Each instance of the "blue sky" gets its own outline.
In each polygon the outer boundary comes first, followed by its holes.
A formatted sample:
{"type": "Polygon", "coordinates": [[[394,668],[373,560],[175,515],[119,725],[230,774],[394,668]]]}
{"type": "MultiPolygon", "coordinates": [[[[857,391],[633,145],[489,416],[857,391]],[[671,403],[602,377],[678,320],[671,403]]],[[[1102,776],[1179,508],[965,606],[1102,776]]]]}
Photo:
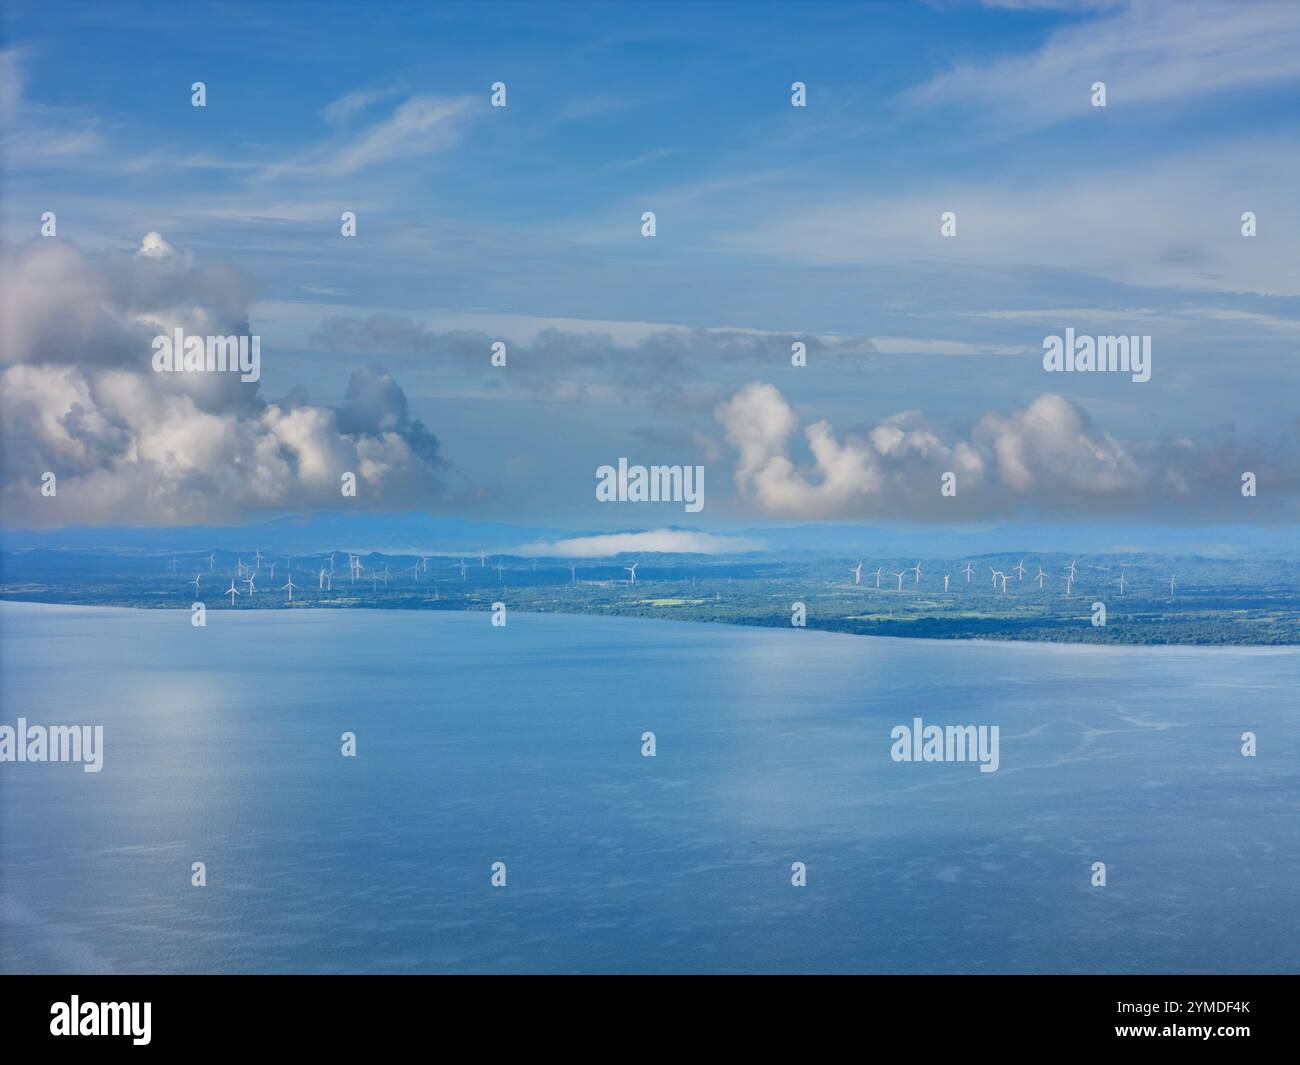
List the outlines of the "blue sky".
{"type": "Polygon", "coordinates": [[[1268,488],[1233,520],[1295,520],[1300,279],[1295,174],[1300,171],[1300,9],[1294,3],[947,3],[925,4],[381,5],[8,5],[3,40],[4,200],[0,218],[11,301],[4,356],[9,423],[4,487],[8,524],[240,521],[333,502],[321,469],[336,461],[370,462],[364,506],[596,528],[684,521],[678,506],[634,514],[594,502],[594,468],[615,460],[706,465],[709,504],[690,524],[723,527],[800,520],[1207,519],[1238,503],[1237,471],[1262,467],[1268,488]],[[161,321],[190,322],[243,323],[263,338],[263,374],[254,398],[209,390],[178,398],[144,375],[130,400],[118,375],[137,365],[126,338],[105,352],[102,314],[132,337],[161,321]],[[1065,331],[1151,335],[1153,379],[1044,374],[1041,340],[1065,331]],[[62,463],[73,486],[54,508],[32,491],[41,470],[62,463]],[[957,506],[935,506],[939,471],[965,469],[957,506]],[[236,478],[201,449],[212,444],[248,455],[236,478]],[[789,366],[789,338],[814,339],[808,367],[789,366]],[[511,366],[487,367],[490,340],[507,340],[511,366]],[[211,429],[203,444],[186,427],[184,404],[211,429]],[[138,256],[145,234],[159,233],[165,256],[138,256]],[[57,238],[39,237],[41,212],[57,212],[57,238]],[[339,236],[343,210],[358,213],[357,238],[339,236]],[[791,82],[807,83],[808,107],[790,107],[791,82]],[[941,212],[957,213],[957,237],[939,236],[941,212]],[[508,107],[489,106],[494,81],[507,83],[508,107]],[[1090,106],[1090,84],[1107,83],[1107,107],[1090,106]],[[206,82],[207,107],[190,106],[193,81],[206,82]],[[1258,236],[1240,235],[1245,210],[1258,215],[1258,236]],[[645,210],[657,213],[657,236],[639,234],[645,210]]]}

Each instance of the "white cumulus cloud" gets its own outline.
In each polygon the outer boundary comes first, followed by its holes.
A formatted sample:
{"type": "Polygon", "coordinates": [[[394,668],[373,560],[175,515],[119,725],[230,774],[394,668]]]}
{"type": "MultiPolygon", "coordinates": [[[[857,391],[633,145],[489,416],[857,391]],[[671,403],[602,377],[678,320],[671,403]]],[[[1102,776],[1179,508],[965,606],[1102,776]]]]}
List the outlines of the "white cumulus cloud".
{"type": "Polygon", "coordinates": [[[592,558],[610,557],[622,554],[679,553],[686,554],[731,554],[765,550],[763,542],[747,538],[717,535],[687,530],[661,529],[657,530],[576,537],[550,542],[537,542],[510,549],[507,553],[525,557],[592,558]]]}

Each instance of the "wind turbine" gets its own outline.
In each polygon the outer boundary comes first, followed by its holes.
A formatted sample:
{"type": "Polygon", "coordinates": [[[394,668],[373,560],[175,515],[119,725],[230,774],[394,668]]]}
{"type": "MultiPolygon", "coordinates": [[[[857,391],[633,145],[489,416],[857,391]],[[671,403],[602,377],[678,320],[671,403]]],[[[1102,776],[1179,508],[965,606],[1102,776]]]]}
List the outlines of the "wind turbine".
{"type": "Polygon", "coordinates": [[[636,571],[639,561],[632,564],[632,566],[623,568],[630,573],[630,577],[629,584],[635,584],[636,576],[636,571]]]}
{"type": "Polygon", "coordinates": [[[249,576],[244,579],[244,581],[248,586],[248,593],[251,597],[255,592],[254,582],[255,578],[255,574],[250,572],[249,576]]]}
{"type": "Polygon", "coordinates": [[[898,585],[897,590],[901,592],[902,588],[903,579],[908,571],[907,569],[903,571],[894,573],[898,580],[898,585]]]}
{"type": "Polygon", "coordinates": [[[1122,597],[1124,593],[1125,575],[1122,569],[1120,577],[1116,580],[1119,585],[1119,593],[1122,597]]]}
{"type": "Polygon", "coordinates": [[[377,572],[372,571],[372,580],[373,582],[372,591],[377,592],[379,577],[377,572]]]}
{"type": "Polygon", "coordinates": [[[503,575],[504,568],[503,563],[499,560],[495,568],[497,569],[499,579],[501,579],[503,575]]]}
{"type": "Polygon", "coordinates": [[[463,559],[459,561],[459,566],[462,580],[464,580],[466,576],[466,569],[467,569],[465,561],[463,559]]]}
{"type": "Polygon", "coordinates": [[[299,587],[292,582],[291,571],[288,576],[288,580],[285,586],[282,586],[282,590],[288,590],[288,601],[292,603],[292,593],[294,588],[299,587]]]}
{"type": "Polygon", "coordinates": [[[1023,580],[1025,569],[1023,559],[1021,559],[1017,567],[1012,567],[1013,571],[1018,572],[1018,580],[1023,580]]]}
{"type": "Polygon", "coordinates": [[[863,563],[860,560],[856,567],[852,570],[855,580],[855,585],[860,584],[861,572],[863,563]]]}
{"type": "Polygon", "coordinates": [[[244,568],[246,568],[242,562],[242,559],[237,557],[237,561],[236,576],[242,580],[244,568]]]}
{"type": "Polygon", "coordinates": [[[196,591],[196,595],[199,593],[200,575],[196,573],[196,575],[192,582],[195,586],[196,591]]]}
{"type": "Polygon", "coordinates": [[[990,567],[992,578],[992,584],[996,586],[998,580],[1002,575],[1003,572],[990,567]]]}
{"type": "Polygon", "coordinates": [[[323,566],[319,574],[318,590],[325,589],[329,575],[323,566]]]}
{"type": "Polygon", "coordinates": [[[881,584],[882,577],[883,567],[879,566],[875,572],[876,584],[876,588],[879,589],[881,584]]]}
{"type": "Polygon", "coordinates": [[[1176,583],[1175,576],[1171,574],[1168,579],[1170,586],[1170,593],[1171,597],[1174,595],[1176,583]]]}
{"type": "Polygon", "coordinates": [[[387,564],[385,564],[385,569],[382,576],[383,582],[387,585],[389,578],[389,568],[387,564]]]}
{"type": "Polygon", "coordinates": [[[1072,560],[1069,565],[1069,579],[1072,584],[1076,580],[1076,560],[1072,560]]]}
{"type": "Polygon", "coordinates": [[[1001,590],[1002,594],[1006,592],[1006,586],[1009,579],[1010,573],[1005,573],[1000,575],[1002,583],[1001,590]]]}
{"type": "Polygon", "coordinates": [[[215,551],[208,556],[209,566],[210,571],[213,569],[215,560],[215,551]]]}
{"type": "Polygon", "coordinates": [[[411,570],[414,576],[418,581],[420,570],[420,566],[418,562],[412,566],[411,570]]]}
{"type": "Polygon", "coordinates": [[[480,552],[480,567],[483,568],[485,567],[485,552],[481,547],[480,552]]]}
{"type": "Polygon", "coordinates": [[[967,583],[970,583],[971,577],[973,572],[973,568],[968,560],[965,567],[961,572],[965,574],[967,583]]]}
{"type": "Polygon", "coordinates": [[[1039,581],[1040,591],[1043,587],[1043,581],[1046,575],[1041,566],[1039,566],[1036,578],[1039,581]]]}
{"type": "Polygon", "coordinates": [[[274,570],[277,563],[273,561],[269,563],[270,578],[273,582],[274,576],[274,570]]]}
{"type": "Polygon", "coordinates": [[[572,583],[576,585],[576,566],[571,566],[571,577],[572,583]]]}
{"type": "Polygon", "coordinates": [[[335,570],[335,560],[336,552],[331,552],[329,556],[329,572],[332,577],[335,570]]]}
{"type": "Polygon", "coordinates": [[[919,585],[919,580],[921,573],[921,567],[919,562],[909,569],[915,572],[915,582],[919,585]]]}
{"type": "Polygon", "coordinates": [[[944,589],[945,593],[949,591],[949,585],[950,575],[945,574],[943,580],[944,578],[944,589]]]}
{"type": "Polygon", "coordinates": [[[260,548],[255,549],[255,554],[254,559],[257,569],[260,570],[260,568],[263,556],[261,556],[260,552],[260,548]]]}
{"type": "Polygon", "coordinates": [[[222,594],[229,594],[231,597],[231,603],[233,608],[235,597],[241,594],[235,586],[235,580],[232,576],[231,585],[227,592],[222,594]]]}

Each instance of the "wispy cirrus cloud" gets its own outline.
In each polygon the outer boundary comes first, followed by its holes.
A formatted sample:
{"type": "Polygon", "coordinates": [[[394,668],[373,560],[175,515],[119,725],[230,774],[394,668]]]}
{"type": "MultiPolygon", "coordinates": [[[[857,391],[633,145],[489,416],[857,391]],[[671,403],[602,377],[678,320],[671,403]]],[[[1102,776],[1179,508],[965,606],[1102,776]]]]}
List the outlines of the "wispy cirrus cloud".
{"type": "Polygon", "coordinates": [[[99,155],[106,151],[108,142],[100,120],[71,108],[56,107],[31,100],[25,94],[25,65],[31,57],[27,49],[16,48],[0,49],[0,155],[7,170],[29,170],[51,165],[70,166],[84,165],[86,157],[99,155]]]}
{"type": "Polygon", "coordinates": [[[332,125],[344,125],[350,122],[359,114],[381,101],[390,98],[399,92],[395,87],[352,91],[334,100],[323,108],[321,114],[324,119],[332,125]]]}
{"type": "Polygon", "coordinates": [[[442,97],[423,95],[406,99],[396,107],[391,115],[351,134],[336,137],[296,151],[292,158],[273,163],[263,168],[258,177],[264,180],[319,174],[335,177],[349,176],[376,165],[446,152],[457,144],[476,102],[468,96],[442,97]]]}
{"type": "Polygon", "coordinates": [[[907,106],[956,110],[1005,134],[1041,128],[1090,115],[1089,86],[1098,79],[1108,83],[1111,107],[1142,107],[1171,101],[1182,105],[1213,94],[1300,80],[1300,6],[1289,0],[1245,4],[1231,0],[1183,0],[1177,3],[1140,2],[1054,31],[1036,52],[961,64],[902,94],[899,101],[907,106]]]}
{"type": "Polygon", "coordinates": [[[874,194],[835,193],[810,206],[794,202],[761,225],[746,224],[725,238],[737,247],[829,265],[924,263],[1017,269],[1036,268],[1084,275],[1119,284],[1283,296],[1300,296],[1300,269],[1283,234],[1300,230],[1300,215],[1285,177],[1300,170],[1300,142],[1275,136],[1266,141],[1252,138],[1165,155],[1138,168],[1110,161],[1062,174],[1048,183],[1040,179],[996,182],[933,177],[906,191],[884,190],[874,194]],[[1260,235],[1247,239],[1240,234],[1242,212],[1256,212],[1260,235]],[[940,237],[940,213],[949,209],[957,215],[957,236],[940,237]]]}

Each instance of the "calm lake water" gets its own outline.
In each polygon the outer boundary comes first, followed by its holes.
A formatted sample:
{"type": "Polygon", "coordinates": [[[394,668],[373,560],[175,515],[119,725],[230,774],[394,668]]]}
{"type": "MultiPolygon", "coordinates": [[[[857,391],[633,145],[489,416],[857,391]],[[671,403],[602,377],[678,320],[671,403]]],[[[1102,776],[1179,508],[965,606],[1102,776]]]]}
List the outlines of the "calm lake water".
{"type": "Polygon", "coordinates": [[[486,614],[360,611],[217,612],[195,630],[187,613],[0,604],[0,723],[103,724],[104,769],[95,775],[69,764],[0,764],[0,970],[9,972],[666,971],[1076,972],[1296,971],[1300,966],[1300,650],[1144,649],[909,641],[621,619],[520,615],[494,630],[486,614]],[[893,763],[889,730],[918,716],[933,724],[999,724],[1001,770],[983,775],[974,764],[893,763]],[[190,887],[193,861],[206,862],[208,887],[190,887]],[[1258,734],[1258,757],[1241,756],[1241,733],[1258,734]],[[340,756],[342,732],[357,734],[358,757],[340,756]],[[1090,886],[1092,862],[1107,863],[1107,887],[1090,886]],[[656,732],[658,757],[641,757],[643,731],[656,732]],[[507,887],[489,885],[494,861],[507,863],[507,887]],[[794,861],[806,862],[808,887],[790,885],[794,861]]]}

